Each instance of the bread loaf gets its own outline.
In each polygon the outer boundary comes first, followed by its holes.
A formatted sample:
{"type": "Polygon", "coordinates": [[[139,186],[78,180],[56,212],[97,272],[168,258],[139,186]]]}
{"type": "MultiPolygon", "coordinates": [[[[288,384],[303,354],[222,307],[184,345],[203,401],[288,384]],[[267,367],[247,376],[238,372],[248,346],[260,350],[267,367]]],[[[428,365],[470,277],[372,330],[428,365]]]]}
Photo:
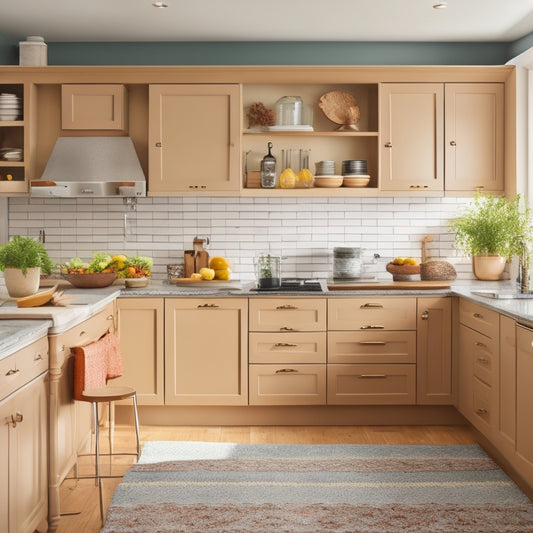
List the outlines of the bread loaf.
{"type": "Polygon", "coordinates": [[[437,260],[425,262],[420,265],[420,276],[422,281],[436,281],[455,280],[457,276],[457,272],[452,264],[446,261],[435,261],[437,260]]]}

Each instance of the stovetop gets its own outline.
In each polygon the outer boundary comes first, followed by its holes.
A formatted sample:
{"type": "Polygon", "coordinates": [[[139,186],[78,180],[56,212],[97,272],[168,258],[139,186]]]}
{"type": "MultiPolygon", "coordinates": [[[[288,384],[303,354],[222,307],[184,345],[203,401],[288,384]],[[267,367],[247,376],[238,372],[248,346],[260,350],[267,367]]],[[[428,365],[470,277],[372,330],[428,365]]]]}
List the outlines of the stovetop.
{"type": "Polygon", "coordinates": [[[281,280],[281,286],[277,288],[262,288],[258,287],[252,290],[262,292],[322,292],[324,290],[320,281],[315,279],[288,278],[281,280]]]}

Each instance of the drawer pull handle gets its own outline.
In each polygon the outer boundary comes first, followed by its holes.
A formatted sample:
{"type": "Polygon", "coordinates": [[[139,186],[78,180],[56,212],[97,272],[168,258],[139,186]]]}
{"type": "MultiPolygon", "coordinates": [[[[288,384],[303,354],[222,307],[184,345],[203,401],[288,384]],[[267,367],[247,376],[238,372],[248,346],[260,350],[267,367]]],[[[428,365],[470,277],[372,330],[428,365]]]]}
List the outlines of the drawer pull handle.
{"type": "Polygon", "coordinates": [[[280,331],[294,331],[294,328],[284,326],[280,328],[280,331]]]}
{"type": "Polygon", "coordinates": [[[485,408],[477,408],[476,411],[477,414],[487,414],[488,412],[489,411],[485,408]]]}
{"type": "Polygon", "coordinates": [[[298,344],[290,343],[277,343],[273,346],[278,347],[296,347],[297,345],[298,344]]]}
{"type": "Polygon", "coordinates": [[[359,328],[363,330],[372,329],[384,329],[386,328],[382,325],[364,325],[359,328]]]}
{"type": "Polygon", "coordinates": [[[482,319],[483,317],[483,315],[479,313],[475,312],[477,313],[473,313],[473,317],[475,318],[482,319]]]}
{"type": "Polygon", "coordinates": [[[359,307],[362,309],[383,308],[383,304],[377,303],[366,303],[362,305],[359,307]]]}
{"type": "Polygon", "coordinates": [[[11,369],[4,375],[9,376],[13,375],[15,374],[21,371],[19,370],[21,369],[11,369]]]}
{"type": "Polygon", "coordinates": [[[42,355],[39,353],[35,356],[34,361],[38,361],[43,359],[42,355]]]}
{"type": "Polygon", "coordinates": [[[277,306],[276,309],[279,310],[296,310],[297,308],[298,307],[288,304],[284,304],[286,305],[277,306]]]}
{"type": "Polygon", "coordinates": [[[428,320],[429,318],[429,313],[427,310],[425,311],[421,314],[421,319],[424,320],[428,320]]]}
{"type": "Polygon", "coordinates": [[[85,335],[88,333],[84,330],[82,330],[79,334],[80,337],[85,335]]]}
{"type": "Polygon", "coordinates": [[[382,341],[359,341],[359,344],[362,345],[379,345],[383,346],[386,345],[386,342],[382,341]]]}
{"type": "Polygon", "coordinates": [[[205,304],[201,304],[197,305],[197,308],[218,308],[219,306],[219,305],[211,303],[207,303],[205,304]]]}
{"type": "Polygon", "coordinates": [[[384,146],[387,148],[392,148],[392,143],[390,142],[386,142],[384,146]]]}
{"type": "Polygon", "coordinates": [[[367,379],[382,379],[388,377],[384,374],[362,374],[358,376],[360,377],[358,378],[367,379]]]}
{"type": "Polygon", "coordinates": [[[489,362],[487,358],[482,357],[478,357],[477,360],[480,363],[484,364],[488,364],[488,362],[489,362]]]}
{"type": "Polygon", "coordinates": [[[15,415],[12,414],[7,420],[7,425],[11,424],[14,429],[16,427],[17,423],[21,423],[23,420],[23,415],[21,412],[17,411],[15,415]]]}
{"type": "Polygon", "coordinates": [[[475,342],[475,346],[483,348],[487,348],[487,347],[484,343],[477,341],[475,342]]]}
{"type": "Polygon", "coordinates": [[[283,368],[285,369],[280,369],[275,372],[276,374],[283,373],[296,373],[299,371],[294,369],[288,368],[283,368]]]}

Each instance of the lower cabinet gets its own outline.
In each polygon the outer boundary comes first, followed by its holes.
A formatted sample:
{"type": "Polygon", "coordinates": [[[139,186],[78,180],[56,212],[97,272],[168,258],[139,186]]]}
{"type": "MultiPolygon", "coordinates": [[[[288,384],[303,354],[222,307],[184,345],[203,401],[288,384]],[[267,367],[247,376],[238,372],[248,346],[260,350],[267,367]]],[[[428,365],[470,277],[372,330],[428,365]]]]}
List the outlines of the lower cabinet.
{"type": "Polygon", "coordinates": [[[24,376],[29,381],[7,395],[0,394],[0,484],[0,531],[7,533],[32,533],[36,530],[43,532],[47,531],[48,500],[47,465],[48,420],[47,413],[48,400],[46,375],[48,363],[48,344],[45,338],[0,361],[3,368],[6,363],[10,367],[6,372],[2,372],[2,387],[12,378],[16,380],[24,376]]]}
{"type": "Polygon", "coordinates": [[[517,400],[516,411],[516,450],[520,457],[523,458],[533,469],[533,388],[532,384],[533,370],[533,330],[519,326],[517,328],[517,355],[516,364],[517,368],[516,395],[517,400]]]}
{"type": "Polygon", "coordinates": [[[165,405],[246,405],[248,401],[248,347],[247,343],[248,331],[248,300],[237,298],[204,298],[198,299],[177,298],[165,300],[165,405]]]}

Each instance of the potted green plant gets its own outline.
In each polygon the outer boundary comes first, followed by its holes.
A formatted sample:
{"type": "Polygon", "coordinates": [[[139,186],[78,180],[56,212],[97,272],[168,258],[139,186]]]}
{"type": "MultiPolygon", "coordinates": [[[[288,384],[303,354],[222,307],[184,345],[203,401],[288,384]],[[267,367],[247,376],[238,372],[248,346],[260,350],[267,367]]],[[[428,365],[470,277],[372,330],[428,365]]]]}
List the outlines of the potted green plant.
{"type": "Polygon", "coordinates": [[[269,254],[260,254],[256,260],[256,265],[259,289],[275,289],[281,287],[280,267],[281,257],[269,254]]]}
{"type": "Polygon", "coordinates": [[[38,291],[41,272],[50,274],[54,265],[45,249],[43,244],[29,237],[15,236],[12,240],[0,247],[0,270],[4,272],[5,283],[8,292],[11,297],[24,297],[35,293],[38,291]]]}
{"type": "Polygon", "coordinates": [[[531,214],[529,206],[517,195],[513,198],[497,197],[478,193],[463,214],[450,222],[449,226],[451,230],[455,231],[455,241],[458,248],[473,257],[473,270],[476,277],[483,280],[499,280],[507,262],[515,256],[522,256],[525,248],[529,248],[532,238],[531,214]]]}

